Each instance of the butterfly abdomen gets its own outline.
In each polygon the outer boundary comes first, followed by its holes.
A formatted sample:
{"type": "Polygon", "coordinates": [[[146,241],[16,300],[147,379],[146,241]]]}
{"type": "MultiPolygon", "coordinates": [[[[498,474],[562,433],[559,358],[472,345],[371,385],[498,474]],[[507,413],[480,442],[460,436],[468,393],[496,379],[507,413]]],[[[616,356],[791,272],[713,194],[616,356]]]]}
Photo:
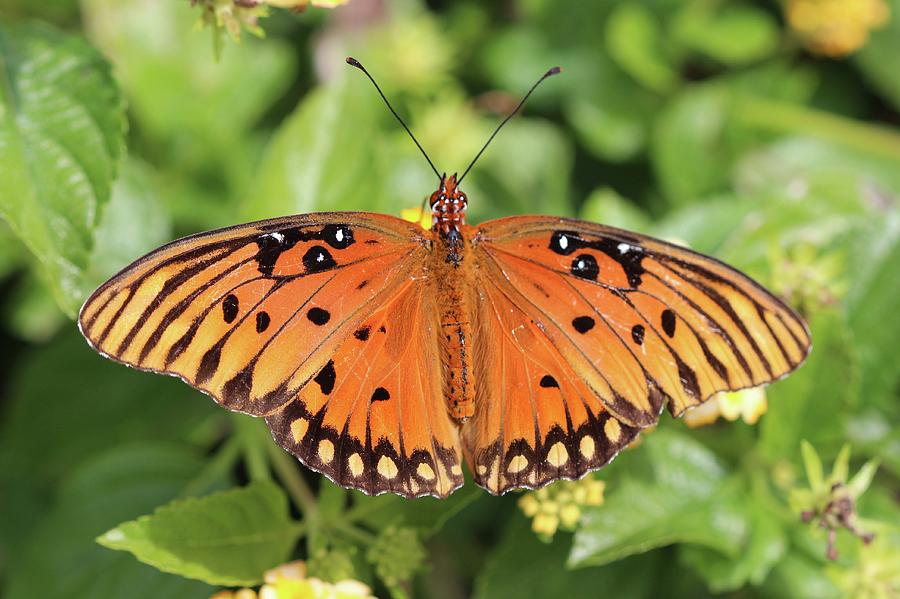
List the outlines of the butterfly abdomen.
{"type": "Polygon", "coordinates": [[[443,359],[443,388],[450,415],[458,421],[464,421],[474,414],[473,359],[471,343],[473,322],[470,278],[471,262],[471,248],[466,236],[469,227],[463,225],[449,235],[436,234],[435,251],[432,255],[432,270],[437,286],[440,315],[440,327],[439,342],[443,359]]]}

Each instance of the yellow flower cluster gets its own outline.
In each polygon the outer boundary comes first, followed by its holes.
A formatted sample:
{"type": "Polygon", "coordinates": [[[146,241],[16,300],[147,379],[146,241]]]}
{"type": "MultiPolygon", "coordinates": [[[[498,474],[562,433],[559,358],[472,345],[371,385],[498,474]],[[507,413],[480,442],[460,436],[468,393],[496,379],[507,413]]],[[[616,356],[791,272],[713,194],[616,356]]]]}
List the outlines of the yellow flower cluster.
{"type": "Polygon", "coordinates": [[[762,386],[734,392],[724,392],[716,394],[706,402],[687,411],[684,416],[685,423],[694,429],[714,423],[720,416],[730,421],[736,421],[739,417],[748,424],[755,424],[767,410],[768,406],[766,394],[762,386]]]}
{"type": "Polygon", "coordinates": [[[884,25],[890,17],[889,7],[884,0],[787,0],[786,17],[792,29],[798,33],[812,52],[834,58],[842,57],[852,53],[864,46],[868,39],[871,30],[884,25]]]}
{"type": "Polygon", "coordinates": [[[519,499],[519,507],[527,517],[532,518],[532,530],[545,540],[550,540],[559,528],[573,532],[580,519],[583,507],[603,505],[605,483],[589,475],[577,481],[559,481],[535,491],[528,492],[519,499]]]}
{"type": "Polygon", "coordinates": [[[306,578],[306,565],[301,560],[285,564],[267,572],[264,577],[265,584],[257,591],[247,588],[233,591],[229,590],[214,594],[210,599],[374,599],[370,588],[361,582],[354,580],[345,580],[334,583],[328,583],[316,578],[306,578]]]}

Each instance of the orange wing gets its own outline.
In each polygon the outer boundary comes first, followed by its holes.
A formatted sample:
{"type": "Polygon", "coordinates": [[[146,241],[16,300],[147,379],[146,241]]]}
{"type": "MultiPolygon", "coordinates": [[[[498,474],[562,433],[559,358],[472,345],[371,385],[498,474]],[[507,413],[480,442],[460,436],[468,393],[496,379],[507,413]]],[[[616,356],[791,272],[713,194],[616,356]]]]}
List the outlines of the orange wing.
{"type": "Polygon", "coordinates": [[[510,291],[506,282],[485,271],[477,282],[480,297],[473,337],[476,396],[475,414],[461,427],[466,459],[477,483],[495,495],[518,487],[537,488],[560,478],[575,479],[606,464],[639,432],[613,416],[560,353],[542,330],[542,326],[510,291]]]}
{"type": "Polygon", "coordinates": [[[494,493],[517,486],[535,487],[558,477],[571,478],[605,463],[640,429],[655,423],[663,404],[676,416],[720,391],[756,386],[780,378],[798,366],[807,354],[811,343],[806,325],[793,311],[746,276],[716,260],[652,238],[582,221],[545,217],[515,217],[493,220],[477,228],[474,239],[480,295],[476,355],[481,383],[475,417],[463,427],[464,449],[480,483],[494,493]],[[585,411],[573,416],[574,397],[581,399],[585,411]],[[503,403],[503,416],[491,413],[491,402],[503,403]],[[589,451],[581,452],[579,444],[586,438],[589,451]],[[587,463],[575,461],[589,455],[587,463]]]}
{"type": "Polygon", "coordinates": [[[438,389],[440,369],[435,350],[418,346],[435,338],[434,323],[424,317],[390,326],[407,314],[390,316],[389,310],[423,303],[422,269],[429,245],[420,227],[389,216],[359,213],[323,213],[263,221],[206,233],[176,241],[138,260],[102,286],[85,302],[78,320],[82,331],[93,347],[108,357],[137,368],[176,375],[232,410],[266,417],[277,441],[311,467],[324,472],[342,484],[375,493],[391,490],[405,495],[446,494],[459,483],[459,444],[456,431],[444,409],[438,389]],[[396,360],[402,354],[417,362],[423,380],[415,381],[408,372],[397,373],[396,360]],[[358,340],[373,313],[381,318],[368,345],[358,340]],[[377,391],[390,382],[398,386],[394,401],[378,402],[377,391]],[[405,423],[415,422],[416,432],[407,432],[405,423]],[[391,329],[377,341],[380,326],[391,329]]]}
{"type": "Polygon", "coordinates": [[[425,495],[446,496],[463,484],[458,428],[448,414],[442,391],[441,378],[442,372],[437,345],[438,313],[430,288],[408,279],[392,299],[373,312],[344,341],[315,379],[316,384],[305,387],[291,402],[266,418],[276,440],[312,468],[325,474],[337,484],[371,493],[390,491],[409,498],[425,495]]]}

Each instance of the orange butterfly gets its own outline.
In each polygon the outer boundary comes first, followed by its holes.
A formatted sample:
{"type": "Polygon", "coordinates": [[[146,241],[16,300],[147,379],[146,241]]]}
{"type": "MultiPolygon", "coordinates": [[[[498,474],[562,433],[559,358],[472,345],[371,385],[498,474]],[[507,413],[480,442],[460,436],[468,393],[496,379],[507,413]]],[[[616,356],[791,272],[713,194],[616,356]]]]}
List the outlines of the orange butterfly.
{"type": "MultiPolygon", "coordinates": [[[[676,416],[718,392],[760,385],[784,376],[803,361],[810,347],[809,329],[796,313],[748,277],[710,257],[645,236],[583,221],[545,216],[508,217],[473,226],[465,224],[467,197],[458,186],[463,178],[440,176],[440,186],[431,196],[432,230],[390,216],[357,212],[307,214],[241,225],[180,239],[136,261],[95,291],[80,310],[79,325],[91,345],[104,355],[137,368],[176,375],[230,409],[265,418],[278,444],[340,485],[373,494],[389,491],[407,497],[446,496],[463,485],[463,455],[477,484],[495,494],[581,476],[606,464],[644,428],[655,424],[664,405],[676,416]]],[[[517,112],[537,83],[501,125],[517,112]]]]}

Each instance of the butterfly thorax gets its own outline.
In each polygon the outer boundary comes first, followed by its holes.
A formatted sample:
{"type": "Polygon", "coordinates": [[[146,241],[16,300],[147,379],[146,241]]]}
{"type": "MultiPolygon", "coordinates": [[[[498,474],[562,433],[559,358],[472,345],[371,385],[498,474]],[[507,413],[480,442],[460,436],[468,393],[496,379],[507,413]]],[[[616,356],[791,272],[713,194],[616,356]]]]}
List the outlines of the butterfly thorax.
{"type": "Polygon", "coordinates": [[[467,205],[466,196],[458,189],[455,175],[442,178],[440,188],[431,195],[434,242],[431,269],[437,287],[441,327],[440,342],[443,359],[443,389],[451,417],[462,422],[474,414],[474,391],[472,377],[473,366],[471,342],[473,316],[471,310],[473,304],[470,272],[472,265],[469,226],[465,225],[464,218],[467,205]]]}

